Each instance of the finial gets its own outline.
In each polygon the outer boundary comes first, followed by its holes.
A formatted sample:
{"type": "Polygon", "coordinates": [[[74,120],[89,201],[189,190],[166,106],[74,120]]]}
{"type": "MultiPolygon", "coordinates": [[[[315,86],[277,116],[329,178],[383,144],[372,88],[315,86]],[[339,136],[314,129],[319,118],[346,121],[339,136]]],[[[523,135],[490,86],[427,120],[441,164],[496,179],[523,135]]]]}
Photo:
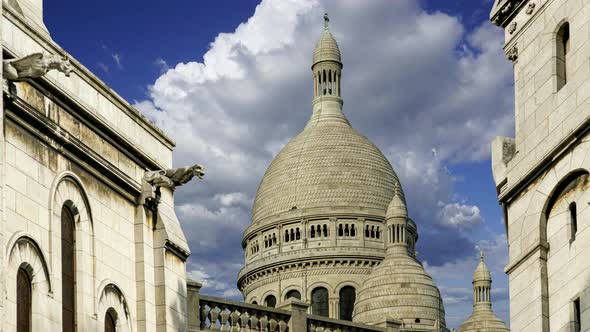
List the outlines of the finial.
{"type": "Polygon", "coordinates": [[[483,262],[484,260],[484,253],[482,249],[480,249],[480,261],[483,262]]]}
{"type": "Polygon", "coordinates": [[[324,16],[324,29],[327,30],[328,30],[329,20],[328,13],[325,13],[324,16]]]}

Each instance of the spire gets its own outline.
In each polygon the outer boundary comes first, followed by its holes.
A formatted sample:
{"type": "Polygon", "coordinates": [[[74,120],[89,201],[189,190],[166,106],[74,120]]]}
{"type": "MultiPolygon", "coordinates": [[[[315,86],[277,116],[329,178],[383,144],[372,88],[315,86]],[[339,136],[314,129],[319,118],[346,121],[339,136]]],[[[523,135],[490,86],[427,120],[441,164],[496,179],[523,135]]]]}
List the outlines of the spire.
{"type": "Polygon", "coordinates": [[[484,262],[484,253],[482,249],[480,249],[480,262],[484,262]]]}
{"type": "Polygon", "coordinates": [[[325,119],[348,123],[342,112],[342,107],[343,103],[341,95],[341,85],[342,69],[341,54],[337,43],[333,35],[329,29],[329,24],[330,20],[327,13],[324,16],[324,28],[314,50],[312,64],[311,68],[313,73],[313,99],[312,104],[313,110],[313,114],[308,125],[317,123],[317,120],[325,119]]]}

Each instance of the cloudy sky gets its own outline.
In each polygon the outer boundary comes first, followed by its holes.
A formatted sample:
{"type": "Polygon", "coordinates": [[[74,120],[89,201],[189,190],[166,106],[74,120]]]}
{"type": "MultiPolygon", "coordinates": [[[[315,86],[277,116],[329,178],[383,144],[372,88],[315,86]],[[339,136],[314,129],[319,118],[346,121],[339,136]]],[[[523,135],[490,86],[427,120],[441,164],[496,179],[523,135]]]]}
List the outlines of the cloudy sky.
{"type": "Polygon", "coordinates": [[[485,251],[494,276],[494,309],[504,320],[508,320],[507,279],[502,270],[507,260],[506,237],[490,171],[490,141],[497,135],[513,136],[512,68],[502,52],[502,33],[487,20],[492,0],[421,1],[417,0],[239,0],[179,0],[166,2],[132,0],[91,2],[82,8],[75,0],[45,2],[46,23],[54,39],[176,140],[175,165],[202,163],[208,168],[206,178],[177,190],[177,211],[192,249],[187,268],[191,277],[204,283],[203,293],[239,299],[235,278],[244,261],[240,245],[241,233],[249,225],[251,206],[260,180],[268,164],[289,139],[301,131],[311,113],[312,83],[310,68],[313,48],[323,29],[323,12],[328,12],[331,18],[330,28],[340,45],[344,65],[342,83],[344,110],[352,125],[376,144],[390,160],[401,179],[408,201],[410,215],[419,226],[418,257],[438,283],[443,295],[449,327],[456,327],[470,314],[472,304],[471,275],[477,263],[479,247],[485,251]]]}

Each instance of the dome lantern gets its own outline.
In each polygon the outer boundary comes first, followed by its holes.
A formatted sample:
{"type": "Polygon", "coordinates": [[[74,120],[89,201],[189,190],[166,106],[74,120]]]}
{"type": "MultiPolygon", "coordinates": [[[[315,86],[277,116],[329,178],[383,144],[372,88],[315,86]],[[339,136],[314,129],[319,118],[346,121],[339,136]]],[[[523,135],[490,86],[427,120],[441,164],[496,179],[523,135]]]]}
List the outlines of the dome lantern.
{"type": "Polygon", "coordinates": [[[324,16],[324,30],[316,45],[313,56],[312,70],[314,81],[314,100],[323,97],[334,97],[340,100],[341,96],[340,82],[342,66],[340,50],[336,41],[329,29],[329,18],[327,12],[324,16]]]}

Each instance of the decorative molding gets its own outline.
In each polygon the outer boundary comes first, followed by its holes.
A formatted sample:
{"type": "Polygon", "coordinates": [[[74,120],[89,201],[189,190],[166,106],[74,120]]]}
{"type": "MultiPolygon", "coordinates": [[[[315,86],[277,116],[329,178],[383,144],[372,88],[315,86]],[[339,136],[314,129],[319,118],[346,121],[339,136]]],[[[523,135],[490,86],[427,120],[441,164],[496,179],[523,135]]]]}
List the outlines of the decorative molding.
{"type": "Polygon", "coordinates": [[[516,31],[517,27],[518,26],[516,21],[513,21],[510,25],[508,29],[509,34],[513,34],[516,31]]]}
{"type": "Polygon", "coordinates": [[[531,15],[533,12],[536,6],[536,4],[534,3],[529,3],[527,7],[526,12],[527,15],[531,15]]]}
{"type": "Polygon", "coordinates": [[[505,28],[513,17],[517,14],[524,4],[528,2],[528,0],[496,0],[496,4],[492,11],[490,19],[495,25],[500,27],[505,28]]]}
{"type": "Polygon", "coordinates": [[[515,62],[518,58],[518,49],[516,45],[515,44],[507,53],[507,59],[513,62],[515,62]]]}

